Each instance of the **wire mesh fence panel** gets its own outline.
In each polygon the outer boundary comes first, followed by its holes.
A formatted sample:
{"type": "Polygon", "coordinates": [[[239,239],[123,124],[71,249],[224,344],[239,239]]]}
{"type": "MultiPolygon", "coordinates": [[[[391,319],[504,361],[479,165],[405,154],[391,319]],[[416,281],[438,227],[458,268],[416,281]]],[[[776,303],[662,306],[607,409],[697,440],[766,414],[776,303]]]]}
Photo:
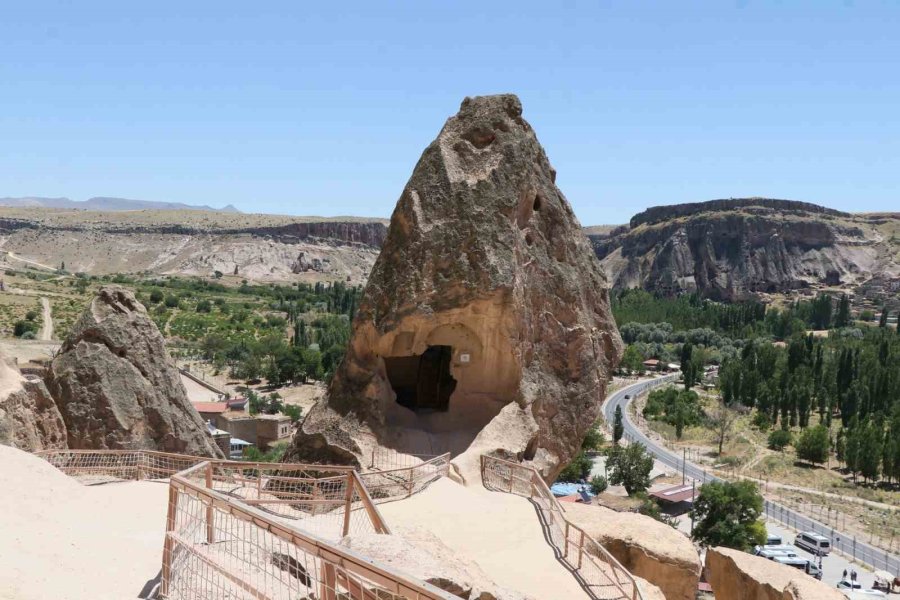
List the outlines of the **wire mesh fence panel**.
{"type": "Polygon", "coordinates": [[[367,560],[327,541],[286,525],[254,508],[241,506],[239,501],[212,490],[197,488],[187,478],[184,482],[178,477],[171,482],[163,571],[162,593],[165,598],[200,600],[238,599],[381,600],[451,600],[454,596],[367,560]]]}
{"type": "Polygon", "coordinates": [[[141,451],[94,451],[60,450],[39,452],[38,455],[67,475],[76,479],[85,484],[103,483],[109,481],[138,479],[140,475],[141,451]]]}
{"type": "Polygon", "coordinates": [[[514,494],[528,498],[535,504],[549,541],[556,551],[591,597],[596,600],[638,600],[644,597],[630,573],[604,548],[579,528],[567,521],[562,508],[538,473],[532,467],[515,463],[494,457],[482,455],[482,477],[484,485],[489,489],[514,494]]]}
{"type": "Polygon", "coordinates": [[[384,502],[408,497],[424,489],[435,480],[447,475],[449,470],[450,454],[443,454],[412,466],[385,471],[371,471],[358,475],[376,503],[384,502]]]}

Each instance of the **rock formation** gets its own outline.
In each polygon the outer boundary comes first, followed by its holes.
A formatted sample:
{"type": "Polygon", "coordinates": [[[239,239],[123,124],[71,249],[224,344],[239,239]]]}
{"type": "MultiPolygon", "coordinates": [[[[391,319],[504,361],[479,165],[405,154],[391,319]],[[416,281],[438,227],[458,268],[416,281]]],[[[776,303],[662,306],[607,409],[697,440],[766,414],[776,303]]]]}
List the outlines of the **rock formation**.
{"type": "Polygon", "coordinates": [[[31,452],[40,450],[66,448],[66,426],[43,381],[27,379],[19,371],[14,362],[0,353],[0,443],[31,452]]]}
{"type": "Polygon", "coordinates": [[[197,412],[189,402],[178,372],[166,351],[163,337],[145,310],[130,291],[118,286],[103,287],[72,328],[58,355],[53,359],[47,377],[47,385],[65,421],[69,447],[93,449],[149,449],[222,458],[222,452],[213,442],[197,412]]]}
{"type": "Polygon", "coordinates": [[[630,573],[641,577],[660,588],[667,600],[691,600],[695,599],[701,568],[701,564],[691,541],[683,534],[652,518],[635,513],[619,512],[593,505],[570,504],[566,506],[566,518],[582,529],[611,553],[630,573]]]}
{"type": "Polygon", "coordinates": [[[342,539],[340,544],[378,563],[394,567],[418,579],[459,597],[475,600],[528,600],[525,596],[516,591],[500,588],[475,564],[462,559],[436,537],[423,529],[409,528],[393,535],[365,534],[353,534],[342,539]]]}
{"type": "Polygon", "coordinates": [[[333,380],[326,401],[314,408],[298,433],[288,459],[359,462],[375,444],[414,454],[453,453],[457,473],[465,479],[477,474],[480,453],[495,452],[532,461],[551,480],[578,450],[584,434],[598,415],[609,374],[620,358],[622,345],[609,309],[606,279],[567,201],[555,184],[555,172],[513,94],[464,99],[458,114],[450,118],[420,159],[395,208],[384,245],[366,286],[345,358],[333,380]]]}
{"type": "Polygon", "coordinates": [[[898,245],[893,233],[900,222],[900,215],[851,215],[807,203],[759,198],[746,198],[650,208],[632,218],[629,225],[591,235],[593,247],[616,288],[640,287],[664,294],[695,292],[712,299],[731,300],[742,299],[762,293],[783,292],[818,286],[858,285],[873,277],[900,277],[900,263],[896,260],[898,245]]]}
{"type": "Polygon", "coordinates": [[[788,566],[732,549],[717,547],[708,550],[706,557],[707,578],[717,598],[726,598],[730,600],[845,600],[844,595],[832,587],[788,566]]]}

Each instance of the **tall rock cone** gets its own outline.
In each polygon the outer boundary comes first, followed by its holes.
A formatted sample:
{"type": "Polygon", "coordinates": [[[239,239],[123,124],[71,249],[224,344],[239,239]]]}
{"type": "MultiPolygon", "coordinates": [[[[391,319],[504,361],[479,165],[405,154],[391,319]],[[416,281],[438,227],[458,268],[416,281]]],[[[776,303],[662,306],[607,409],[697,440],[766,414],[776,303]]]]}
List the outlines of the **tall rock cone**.
{"type": "Polygon", "coordinates": [[[176,367],[166,352],[164,339],[142,304],[137,301],[132,292],[118,286],[109,286],[101,289],[75,324],[57,356],[52,361],[46,381],[66,424],[69,447],[75,449],[148,449],[222,458],[223,454],[213,441],[199,415],[190,403],[176,367]]]}
{"type": "Polygon", "coordinates": [[[555,173],[514,95],[466,98],[420,159],[395,208],[386,239],[364,291],[345,357],[333,379],[326,399],[309,412],[285,460],[326,460],[359,464],[379,461],[385,447],[406,454],[452,454],[456,473],[462,480],[478,480],[480,454],[491,453],[532,461],[551,480],[578,451],[584,435],[599,414],[609,375],[621,357],[622,343],[611,315],[606,278],[567,200],[555,185],[555,173]]]}

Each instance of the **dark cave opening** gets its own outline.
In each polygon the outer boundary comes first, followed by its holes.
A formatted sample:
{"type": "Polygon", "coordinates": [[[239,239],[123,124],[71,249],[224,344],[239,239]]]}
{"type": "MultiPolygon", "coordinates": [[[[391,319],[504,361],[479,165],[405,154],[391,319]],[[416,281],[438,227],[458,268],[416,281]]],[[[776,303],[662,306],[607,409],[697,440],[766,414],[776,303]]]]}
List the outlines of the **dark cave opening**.
{"type": "Polygon", "coordinates": [[[385,357],[385,366],[389,381],[396,395],[397,403],[413,411],[433,411],[444,412],[448,410],[450,397],[456,388],[457,382],[451,375],[450,368],[452,357],[452,346],[438,345],[429,347],[420,355],[393,357],[385,357]]]}

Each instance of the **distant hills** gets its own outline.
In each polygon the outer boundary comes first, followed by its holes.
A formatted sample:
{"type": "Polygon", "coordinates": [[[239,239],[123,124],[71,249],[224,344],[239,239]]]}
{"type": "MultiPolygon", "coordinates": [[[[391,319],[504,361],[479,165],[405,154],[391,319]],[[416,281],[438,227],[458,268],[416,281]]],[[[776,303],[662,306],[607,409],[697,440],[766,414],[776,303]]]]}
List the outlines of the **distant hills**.
{"type": "Polygon", "coordinates": [[[230,204],[222,208],[216,208],[205,205],[195,205],[173,202],[151,201],[109,197],[95,197],[82,201],[72,200],[65,197],[54,198],[40,197],[7,197],[0,199],[0,206],[17,207],[52,208],[75,209],[102,211],[160,210],[192,210],[234,213],[240,213],[240,211],[230,204]]]}
{"type": "Polygon", "coordinates": [[[732,198],[704,202],[652,207],[634,216],[626,226],[588,228],[586,232],[614,288],[640,287],[650,291],[670,295],[695,292],[712,299],[735,300],[767,294],[831,288],[855,290],[862,285],[888,292],[900,287],[900,213],[851,214],[804,202],[765,198],[732,198]]]}

